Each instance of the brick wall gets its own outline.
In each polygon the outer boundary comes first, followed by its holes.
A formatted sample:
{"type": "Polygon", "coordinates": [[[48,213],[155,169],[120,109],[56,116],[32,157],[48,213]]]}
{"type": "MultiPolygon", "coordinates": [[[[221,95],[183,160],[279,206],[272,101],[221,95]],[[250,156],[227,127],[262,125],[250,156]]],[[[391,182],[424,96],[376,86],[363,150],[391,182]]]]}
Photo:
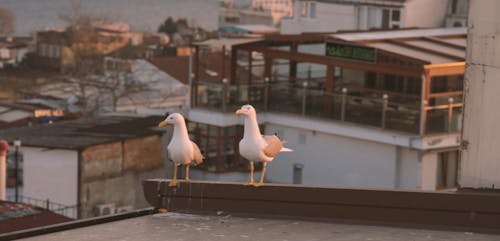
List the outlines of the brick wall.
{"type": "Polygon", "coordinates": [[[87,148],[80,153],[81,163],[80,203],[81,201],[80,217],[86,218],[95,216],[95,206],[102,204],[114,203],[117,207],[122,206],[131,206],[134,208],[142,208],[147,206],[142,194],[141,181],[148,178],[164,178],[166,175],[161,156],[161,136],[148,136],[129,139],[124,141],[98,145],[87,148]]]}

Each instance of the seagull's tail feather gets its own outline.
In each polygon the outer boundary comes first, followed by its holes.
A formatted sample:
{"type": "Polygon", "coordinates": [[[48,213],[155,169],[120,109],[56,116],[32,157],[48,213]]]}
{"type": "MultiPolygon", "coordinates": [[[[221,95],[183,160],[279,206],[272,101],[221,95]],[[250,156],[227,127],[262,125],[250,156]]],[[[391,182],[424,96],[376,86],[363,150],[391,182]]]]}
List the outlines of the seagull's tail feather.
{"type": "Polygon", "coordinates": [[[289,148],[283,147],[282,147],[280,151],[281,152],[293,152],[294,150],[289,148]]]}

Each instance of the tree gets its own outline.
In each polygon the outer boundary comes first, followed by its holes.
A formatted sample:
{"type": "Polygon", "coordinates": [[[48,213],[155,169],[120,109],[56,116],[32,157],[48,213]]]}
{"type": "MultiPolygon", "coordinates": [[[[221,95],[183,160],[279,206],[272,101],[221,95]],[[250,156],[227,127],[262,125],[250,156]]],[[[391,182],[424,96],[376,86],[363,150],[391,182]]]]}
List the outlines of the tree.
{"type": "Polygon", "coordinates": [[[158,32],[162,32],[167,34],[170,36],[173,34],[177,32],[177,26],[175,21],[172,17],[168,17],[163,24],[160,25],[158,29],[158,32]]]}
{"type": "Polygon", "coordinates": [[[15,18],[12,12],[6,9],[0,8],[0,36],[9,34],[13,32],[14,30],[14,22],[15,18]]]}
{"type": "MultiPolygon", "coordinates": [[[[69,25],[66,30],[67,38],[71,40],[69,47],[72,58],[72,64],[64,71],[64,88],[70,89],[78,98],[83,114],[91,114],[102,111],[104,108],[108,111],[115,111],[117,104],[120,99],[132,94],[145,91],[149,88],[147,84],[131,80],[131,70],[123,64],[112,67],[106,66],[105,59],[109,52],[103,49],[103,46],[107,46],[116,45],[116,49],[127,47],[124,37],[118,34],[111,36],[107,33],[103,36],[97,25],[108,22],[105,18],[92,16],[83,12],[82,4],[82,0],[73,0],[70,9],[59,16],[62,20],[66,21],[69,25]]],[[[62,87],[58,84],[57,88],[62,87]]]]}

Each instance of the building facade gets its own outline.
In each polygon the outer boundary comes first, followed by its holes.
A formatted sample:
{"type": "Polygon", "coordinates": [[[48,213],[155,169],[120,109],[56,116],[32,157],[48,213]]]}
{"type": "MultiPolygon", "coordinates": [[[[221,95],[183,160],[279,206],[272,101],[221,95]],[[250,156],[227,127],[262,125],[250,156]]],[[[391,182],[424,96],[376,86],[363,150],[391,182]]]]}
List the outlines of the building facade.
{"type": "Polygon", "coordinates": [[[500,34],[498,30],[500,19],[498,12],[500,5],[499,1],[481,1],[471,0],[469,13],[467,60],[465,88],[466,88],[465,98],[467,102],[464,112],[463,144],[461,153],[462,161],[459,184],[463,187],[482,189],[498,189],[500,185],[500,179],[498,174],[500,170],[500,162],[498,158],[500,154],[498,147],[499,141],[500,126],[498,120],[498,112],[494,110],[499,97],[498,92],[500,88],[498,77],[500,73],[500,51],[499,44],[500,34]]]}
{"type": "Polygon", "coordinates": [[[376,0],[372,1],[352,0],[347,1],[341,0],[296,0],[294,6],[293,17],[283,19],[281,23],[281,34],[297,34],[307,32],[327,32],[380,29],[415,28],[413,27],[430,28],[443,27],[447,16],[457,16],[458,20],[460,14],[451,14],[452,10],[462,9],[462,4],[458,4],[452,5],[457,1],[439,0],[435,1],[431,0],[376,0]]]}
{"type": "Polygon", "coordinates": [[[147,206],[142,194],[141,180],[149,178],[166,177],[162,155],[161,132],[153,130],[161,119],[160,117],[140,117],[110,116],[82,119],[58,123],[31,128],[27,127],[2,131],[1,136],[6,139],[19,138],[23,143],[23,186],[22,201],[31,198],[59,204],[66,210],[64,214],[71,218],[85,218],[133,210],[147,206]]]}
{"type": "MultiPolygon", "coordinates": [[[[237,155],[242,121],[232,114],[239,106],[249,103],[256,107],[263,132],[270,134],[274,133],[288,141],[288,146],[296,152],[280,154],[269,167],[268,181],[283,183],[300,183],[312,185],[335,185],[365,187],[419,189],[432,190],[457,187],[458,151],[460,141],[465,45],[465,29],[457,29],[433,29],[363,32],[325,35],[320,34],[268,36],[262,40],[234,45],[223,55],[230,56],[230,70],[218,79],[204,80],[195,64],[192,103],[189,120],[197,124],[191,124],[190,130],[196,140],[211,138],[217,141],[207,142],[208,163],[215,163],[213,168],[208,167],[204,170],[224,173],[228,170],[239,170],[224,167],[240,166],[239,172],[248,168],[247,162],[237,155]],[[198,125],[209,125],[201,131],[198,125]]],[[[203,48],[197,45],[195,63],[203,61],[203,48]]]]}

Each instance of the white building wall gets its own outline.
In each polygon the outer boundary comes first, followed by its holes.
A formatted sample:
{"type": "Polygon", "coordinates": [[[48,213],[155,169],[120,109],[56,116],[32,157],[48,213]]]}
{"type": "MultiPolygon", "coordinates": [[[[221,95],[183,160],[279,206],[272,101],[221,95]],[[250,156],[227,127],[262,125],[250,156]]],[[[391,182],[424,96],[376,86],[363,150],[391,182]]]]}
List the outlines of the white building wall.
{"type": "Polygon", "coordinates": [[[296,14],[291,18],[285,18],[281,20],[281,34],[297,34],[303,32],[333,32],[339,30],[352,30],[357,29],[357,11],[355,5],[346,5],[327,3],[317,2],[316,9],[316,17],[314,18],[301,17],[300,14],[296,14]]]}
{"type": "Polygon", "coordinates": [[[405,8],[403,16],[403,26],[408,27],[433,28],[440,27],[444,26],[446,14],[449,6],[449,0],[410,0],[406,1],[405,8]]]}
{"type": "Polygon", "coordinates": [[[421,164],[420,163],[421,169],[421,189],[424,190],[436,190],[437,184],[437,172],[438,166],[437,161],[438,163],[437,155],[436,153],[430,152],[431,153],[426,153],[422,155],[421,164]]]}
{"type": "Polygon", "coordinates": [[[59,150],[28,147],[23,147],[24,162],[23,171],[23,196],[45,200],[49,199],[50,201],[70,206],[77,204],[78,176],[78,152],[70,150],[59,150]]]}
{"type": "Polygon", "coordinates": [[[398,173],[399,177],[398,182],[398,188],[411,189],[420,189],[421,187],[420,183],[421,181],[420,177],[421,173],[420,166],[420,160],[419,162],[420,157],[418,151],[414,150],[411,150],[407,148],[399,147],[400,156],[399,161],[396,168],[399,169],[398,173]]]}
{"type": "Polygon", "coordinates": [[[500,0],[471,0],[470,4],[468,24],[467,57],[465,80],[465,105],[462,138],[463,142],[461,154],[461,166],[459,183],[462,187],[483,188],[500,188],[500,120],[500,113],[497,108],[500,101],[500,83],[499,79],[500,73],[500,0]]]}
{"type": "Polygon", "coordinates": [[[289,153],[280,153],[268,167],[267,179],[271,182],[284,183],[293,183],[293,164],[303,164],[302,183],[308,185],[327,185],[361,187],[392,188],[400,187],[413,189],[417,188],[418,178],[418,156],[416,151],[393,145],[385,144],[307,130],[287,127],[280,125],[267,123],[265,128],[268,134],[276,132],[288,142],[286,146],[296,151],[289,153]]]}
{"type": "MultiPolygon", "coordinates": [[[[196,169],[191,169],[190,172],[190,178],[194,180],[218,181],[227,182],[234,182],[245,183],[249,182],[250,178],[250,173],[248,172],[236,172],[218,173],[208,172],[196,169]]],[[[259,180],[261,174],[261,170],[257,170],[254,172],[254,176],[255,180],[259,180]]],[[[181,171],[184,172],[184,170],[181,171]]]]}

